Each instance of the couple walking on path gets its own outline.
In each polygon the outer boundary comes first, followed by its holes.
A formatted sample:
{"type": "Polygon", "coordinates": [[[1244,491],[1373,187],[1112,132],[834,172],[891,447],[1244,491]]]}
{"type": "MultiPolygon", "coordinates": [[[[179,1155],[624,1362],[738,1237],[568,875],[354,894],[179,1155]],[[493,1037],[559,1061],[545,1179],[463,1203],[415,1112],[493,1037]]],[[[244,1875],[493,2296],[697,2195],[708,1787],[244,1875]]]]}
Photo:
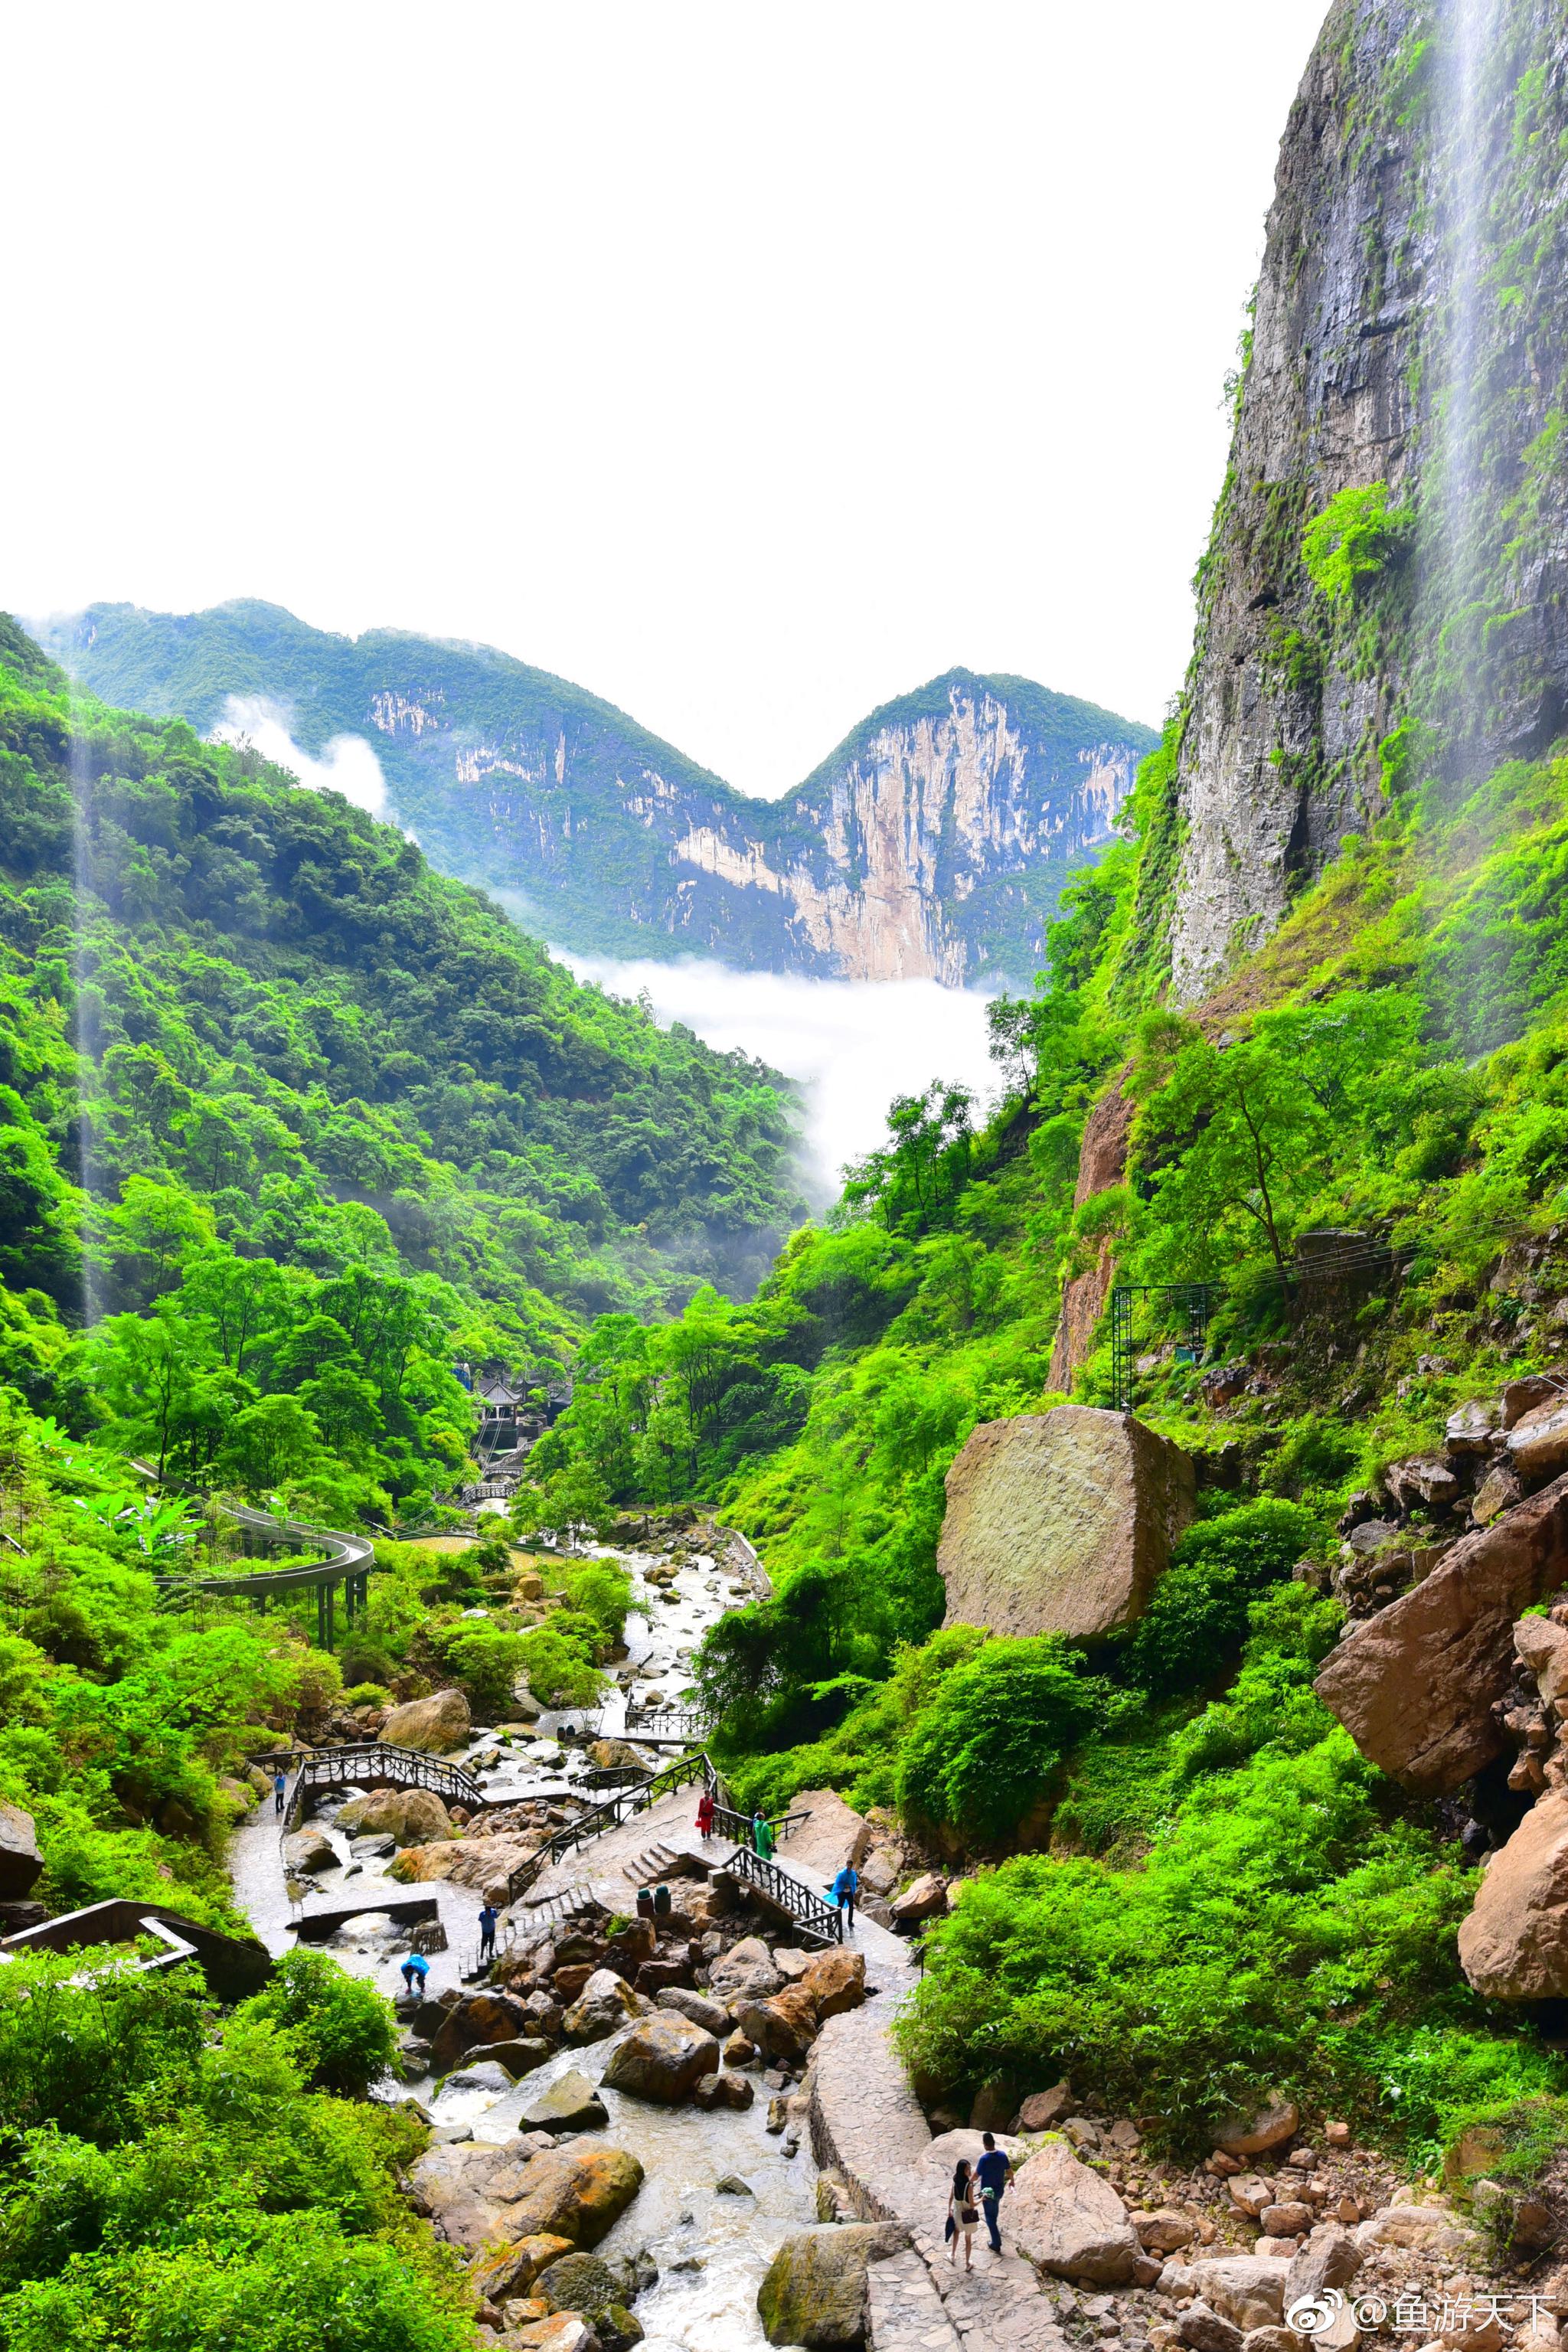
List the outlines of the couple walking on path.
{"type": "MultiPolygon", "coordinates": [[[[772,1859],[776,1850],[776,1836],[773,1826],[758,1808],[751,1822],[751,1838],[753,1850],[759,1857],[765,1860],[772,1859]]],[[[696,1827],[705,1842],[713,1832],[717,1806],[711,1788],[704,1788],[698,1803],[696,1827]]]]}
{"type": "Polygon", "coordinates": [[[1002,2196],[1014,2176],[1008,2157],[995,2147],[994,2136],[987,2130],[983,2136],[983,2153],[973,2166],[966,2158],[956,2165],[949,2206],[945,2234],[949,2242],[949,2262],[955,2264],[959,2243],[963,2240],[966,2272],[973,2269],[973,2233],[984,2214],[992,2252],[999,2255],[1003,2252],[999,2225],[999,2208],[1002,2196]]]}

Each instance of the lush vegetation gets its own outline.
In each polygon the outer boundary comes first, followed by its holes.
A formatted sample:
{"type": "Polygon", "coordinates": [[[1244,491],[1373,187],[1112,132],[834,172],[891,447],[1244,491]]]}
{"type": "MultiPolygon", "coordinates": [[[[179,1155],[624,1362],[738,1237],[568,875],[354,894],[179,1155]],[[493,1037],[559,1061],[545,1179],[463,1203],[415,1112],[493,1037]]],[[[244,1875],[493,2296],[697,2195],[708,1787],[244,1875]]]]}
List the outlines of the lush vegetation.
{"type": "Polygon", "coordinates": [[[458,2267],[408,2210],[396,2179],[424,2138],[408,2111],[355,2097],[387,2062],[391,2040],[387,2010],[374,1993],[316,1956],[301,1952],[285,1963],[274,1986],[218,2020],[193,1969],[145,1974],[114,1953],[14,1960],[0,1972],[0,2127],[7,2136],[0,2226],[0,2338],[14,2352],[51,2352],[64,2343],[164,2352],[462,2352],[473,2336],[458,2267]]]}

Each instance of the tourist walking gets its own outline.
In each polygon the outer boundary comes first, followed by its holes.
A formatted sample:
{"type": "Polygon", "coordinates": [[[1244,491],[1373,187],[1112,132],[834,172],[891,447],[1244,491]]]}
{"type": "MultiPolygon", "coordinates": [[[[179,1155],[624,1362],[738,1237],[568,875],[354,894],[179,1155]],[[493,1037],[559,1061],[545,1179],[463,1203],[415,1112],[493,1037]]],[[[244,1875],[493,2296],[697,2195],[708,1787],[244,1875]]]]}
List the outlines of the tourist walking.
{"type": "Polygon", "coordinates": [[[851,1937],[854,1931],[855,1913],[858,1885],[858,1876],[852,1864],[846,1864],[837,1874],[830,1889],[831,1899],[846,1917],[846,1933],[851,1937]]]}
{"type": "Polygon", "coordinates": [[[286,1776],[280,1769],[275,1774],[273,1783],[275,1798],[275,1814],[280,1815],[284,1812],[287,1787],[286,1776]]]}
{"type": "Polygon", "coordinates": [[[765,1860],[773,1858],[776,1846],[776,1838],[772,1825],[759,1811],[753,1819],[753,1843],[756,1854],[765,1860]]]}
{"type": "Polygon", "coordinates": [[[968,2159],[960,2159],[955,2168],[950,2199],[945,2233],[949,2241],[949,2261],[955,2265],[960,2238],[963,2240],[966,2271],[973,2271],[973,2237],[980,2215],[974,2200],[974,2189],[971,2167],[968,2159]]]}
{"type": "Polygon", "coordinates": [[[696,1818],[696,1824],[702,1841],[707,1842],[712,1834],[715,1816],[715,1800],[710,1789],[704,1787],[699,1801],[696,1818]]]}
{"type": "Polygon", "coordinates": [[[496,1929],[499,1916],[488,1897],[479,1916],[480,1933],[480,1963],[494,1957],[496,1929]]]}
{"type": "Polygon", "coordinates": [[[428,1962],[424,1954],[412,1950],[402,1965],[401,1971],[407,1993],[423,1992],[428,1971],[428,1962]]]}
{"type": "Polygon", "coordinates": [[[994,2134],[986,2130],[983,2136],[983,2152],[975,2167],[981,2207],[986,2224],[991,2250],[1000,2256],[1003,2251],[999,2227],[999,2210],[1002,2196],[1014,2177],[1009,2157],[996,2147],[994,2134]]]}

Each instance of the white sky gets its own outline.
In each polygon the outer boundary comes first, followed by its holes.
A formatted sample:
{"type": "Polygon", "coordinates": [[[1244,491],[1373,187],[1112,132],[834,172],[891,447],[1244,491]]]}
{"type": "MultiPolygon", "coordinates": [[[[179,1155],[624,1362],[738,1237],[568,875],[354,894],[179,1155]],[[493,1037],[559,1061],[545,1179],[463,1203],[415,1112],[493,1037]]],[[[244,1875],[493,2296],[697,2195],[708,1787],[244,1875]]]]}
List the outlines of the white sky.
{"type": "Polygon", "coordinates": [[[6,116],[0,172],[15,278],[0,406],[8,457],[0,602],[34,614],[110,596],[176,610],[253,593],[340,630],[390,625],[483,639],[592,687],[749,791],[781,792],[876,704],[953,663],[1015,671],[1155,720],[1186,664],[1190,578],[1225,463],[1220,394],[1259,256],[1278,141],[1325,0],[805,0],[742,6],[735,0],[273,1],[269,6],[81,0],[4,13],[6,116]]]}

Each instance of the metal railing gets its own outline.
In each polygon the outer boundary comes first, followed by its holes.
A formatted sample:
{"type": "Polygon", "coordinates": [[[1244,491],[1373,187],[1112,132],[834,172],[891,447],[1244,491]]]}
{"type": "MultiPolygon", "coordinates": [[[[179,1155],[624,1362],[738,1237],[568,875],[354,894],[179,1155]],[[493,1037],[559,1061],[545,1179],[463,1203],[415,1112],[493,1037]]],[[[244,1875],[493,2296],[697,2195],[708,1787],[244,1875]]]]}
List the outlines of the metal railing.
{"type": "Polygon", "coordinates": [[[330,1652],[334,1646],[336,1588],[342,1585],[345,1625],[351,1629],[366,1609],[369,1574],[376,1572],[372,1539],[237,1505],[223,1504],[219,1507],[249,1535],[271,1542],[320,1547],[328,1554],[325,1559],[285,1570],[205,1576],[164,1575],[156,1579],[160,1605],[171,1605],[198,1594],[247,1601],[264,1613],[270,1599],[313,1587],[317,1597],[317,1645],[330,1652]]]}
{"type": "Polygon", "coordinates": [[[486,1802],[479,1782],[464,1768],[418,1751],[380,1742],[365,1742],[316,1750],[301,1763],[283,1816],[280,1835],[288,1835],[300,1816],[305,1798],[324,1788],[354,1784],[410,1787],[427,1790],[446,1800],[454,1800],[474,1810],[486,1802]]]}
{"type": "Polygon", "coordinates": [[[842,1909],[812,1893],[811,1889],[771,1860],[764,1860],[745,1847],[740,1847],[725,1867],[733,1874],[750,1883],[767,1902],[794,1918],[801,1933],[825,1944],[841,1943],[845,1936],[842,1909]]]}
{"type": "Polygon", "coordinates": [[[680,1758],[626,1788],[620,1789],[554,1833],[510,1873],[506,1884],[506,1904],[516,1902],[535,1884],[552,1862],[646,1810],[663,1796],[700,1778],[715,1790],[720,1786],[717,1772],[704,1751],[698,1750],[680,1758]]]}
{"type": "Polygon", "coordinates": [[[629,1739],[703,1739],[711,1727],[710,1718],[695,1709],[668,1707],[646,1710],[628,1706],[626,1712],[625,1736],[629,1739]]]}
{"type": "MultiPolygon", "coordinates": [[[[754,1837],[755,1818],[716,1803],[714,1810],[714,1823],[736,1843],[743,1846],[752,1844],[754,1837]]],[[[786,1838],[794,1828],[811,1817],[806,1811],[763,1818],[778,1841],[786,1838]]]]}

